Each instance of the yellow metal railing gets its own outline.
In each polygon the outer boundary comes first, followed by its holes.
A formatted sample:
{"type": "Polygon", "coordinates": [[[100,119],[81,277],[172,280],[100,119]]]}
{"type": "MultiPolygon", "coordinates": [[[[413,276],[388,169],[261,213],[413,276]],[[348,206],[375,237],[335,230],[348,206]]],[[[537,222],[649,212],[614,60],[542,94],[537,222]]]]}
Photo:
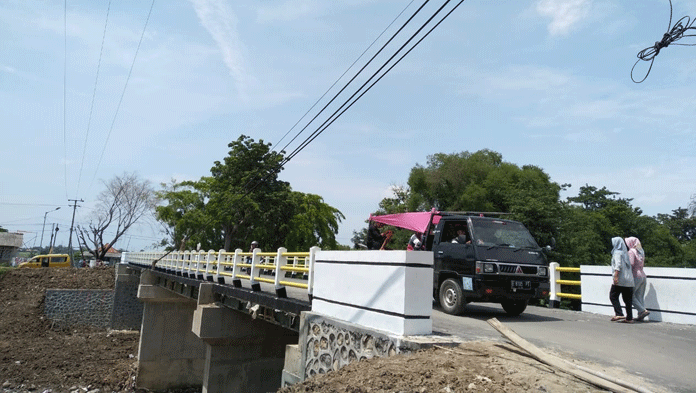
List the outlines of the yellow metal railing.
{"type": "Polygon", "coordinates": [[[258,249],[251,252],[242,252],[239,248],[233,252],[222,250],[173,252],[166,254],[162,251],[150,252],[128,253],[124,256],[124,261],[138,265],[151,266],[153,261],[158,260],[156,268],[173,274],[225,284],[233,283],[237,285],[241,280],[249,281],[254,289],[258,290],[255,286],[259,283],[275,284],[276,292],[285,286],[306,289],[311,296],[313,281],[313,266],[314,254],[319,251],[319,247],[314,247],[308,252],[289,252],[284,248],[279,248],[277,252],[264,252],[258,249]]]}
{"type": "Polygon", "coordinates": [[[561,285],[581,286],[581,280],[566,280],[560,278],[560,273],[564,272],[569,273],[580,273],[580,268],[570,267],[560,267],[555,261],[550,264],[551,275],[550,273],[551,287],[550,301],[557,301],[561,298],[565,298],[581,300],[581,294],[565,293],[561,291],[561,285]]]}

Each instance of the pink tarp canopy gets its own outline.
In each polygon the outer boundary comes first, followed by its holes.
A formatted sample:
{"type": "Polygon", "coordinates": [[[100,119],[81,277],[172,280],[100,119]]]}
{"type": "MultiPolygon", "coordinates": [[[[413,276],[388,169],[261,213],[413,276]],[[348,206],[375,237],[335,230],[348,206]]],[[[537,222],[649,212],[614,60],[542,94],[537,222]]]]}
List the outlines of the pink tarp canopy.
{"type": "MultiPolygon", "coordinates": [[[[369,220],[413,231],[421,233],[425,233],[428,225],[430,221],[431,215],[438,213],[436,212],[408,212],[406,213],[402,213],[374,216],[370,216],[369,220]]],[[[433,224],[439,223],[440,216],[435,214],[433,217],[433,224]]]]}

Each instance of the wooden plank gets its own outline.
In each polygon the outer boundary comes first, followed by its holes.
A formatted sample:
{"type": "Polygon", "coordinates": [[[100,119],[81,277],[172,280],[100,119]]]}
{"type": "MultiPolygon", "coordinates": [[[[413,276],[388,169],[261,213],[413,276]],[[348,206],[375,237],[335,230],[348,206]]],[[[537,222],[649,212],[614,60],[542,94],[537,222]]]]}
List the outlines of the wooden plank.
{"type": "Polygon", "coordinates": [[[541,362],[578,378],[593,385],[613,392],[622,393],[644,392],[645,390],[640,390],[627,386],[622,386],[616,383],[592,374],[592,373],[574,368],[571,364],[564,361],[554,356],[548,354],[518,335],[512,330],[502,324],[495,318],[492,318],[486,321],[494,328],[514,344],[526,352],[535,359],[541,362]]]}

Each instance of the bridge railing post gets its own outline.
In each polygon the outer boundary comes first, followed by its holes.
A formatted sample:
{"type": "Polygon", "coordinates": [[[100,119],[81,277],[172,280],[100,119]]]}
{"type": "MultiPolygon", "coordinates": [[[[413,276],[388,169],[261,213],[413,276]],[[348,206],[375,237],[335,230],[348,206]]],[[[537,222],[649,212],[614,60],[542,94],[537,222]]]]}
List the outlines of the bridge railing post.
{"type": "Polygon", "coordinates": [[[223,269],[225,269],[222,264],[223,260],[226,259],[225,253],[225,249],[221,249],[218,251],[217,260],[217,265],[213,278],[214,282],[221,284],[224,284],[224,275],[222,278],[222,282],[220,272],[225,270],[223,269]]]}
{"type": "Polygon", "coordinates": [[[212,269],[214,265],[214,256],[215,252],[211,249],[207,252],[204,273],[204,280],[208,281],[212,281],[213,277],[212,269]]]}
{"type": "Polygon", "coordinates": [[[239,270],[238,264],[241,263],[243,256],[240,254],[243,252],[240,248],[235,249],[235,250],[233,262],[232,275],[232,281],[234,286],[237,287],[241,287],[241,280],[236,277],[237,276],[238,268],[239,270]]]}
{"type": "Polygon", "coordinates": [[[183,270],[182,274],[184,277],[188,277],[189,275],[190,268],[191,264],[191,256],[192,256],[191,252],[187,250],[188,251],[184,251],[183,260],[184,261],[182,270],[183,270]]]}
{"type": "Polygon", "coordinates": [[[258,254],[263,251],[259,248],[255,248],[252,253],[252,257],[250,273],[250,283],[253,291],[261,291],[260,283],[255,280],[257,265],[260,261],[260,257],[258,254]]]}
{"type": "Polygon", "coordinates": [[[203,267],[207,267],[207,262],[206,258],[207,254],[204,250],[200,250],[197,254],[196,258],[195,277],[200,280],[204,280],[205,278],[205,268],[203,267]]]}
{"type": "Polygon", "coordinates": [[[308,266],[309,270],[308,277],[308,296],[311,303],[313,295],[314,277],[314,268],[316,257],[316,253],[322,249],[317,246],[315,246],[309,249],[309,257],[308,266]]]}
{"type": "Polygon", "coordinates": [[[561,292],[561,284],[557,283],[560,278],[560,272],[558,271],[559,263],[555,262],[551,262],[549,265],[550,294],[549,299],[549,308],[558,308],[560,305],[560,298],[556,294],[561,292]]]}
{"type": "Polygon", "coordinates": [[[287,265],[287,261],[288,259],[286,255],[283,255],[287,252],[287,248],[281,247],[277,249],[277,254],[275,258],[275,291],[277,296],[283,298],[287,298],[287,292],[285,286],[280,284],[281,275],[284,277],[282,273],[281,267],[287,265]]]}
{"type": "Polygon", "coordinates": [[[183,273],[184,277],[189,277],[190,270],[192,259],[192,252],[190,251],[185,251],[184,254],[184,264],[183,273]]]}
{"type": "Polygon", "coordinates": [[[183,271],[183,256],[181,252],[177,251],[174,252],[175,255],[175,259],[174,274],[181,276],[183,271]]]}

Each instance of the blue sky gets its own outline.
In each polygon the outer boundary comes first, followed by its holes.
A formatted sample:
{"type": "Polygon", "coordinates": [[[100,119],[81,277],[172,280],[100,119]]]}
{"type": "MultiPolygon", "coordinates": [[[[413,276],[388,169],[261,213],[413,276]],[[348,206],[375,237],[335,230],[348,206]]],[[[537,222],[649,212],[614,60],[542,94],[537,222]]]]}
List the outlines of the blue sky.
{"type": "MultiPolygon", "coordinates": [[[[267,1],[175,0],[155,2],[118,114],[117,109],[151,3],[147,0],[112,0],[105,31],[108,0],[67,0],[67,41],[63,21],[63,1],[6,0],[0,3],[0,116],[3,132],[0,174],[0,226],[13,231],[26,231],[25,243],[38,245],[45,211],[64,206],[47,215],[47,229],[54,222],[61,226],[57,243],[66,244],[71,215],[67,199],[84,199],[75,221],[86,225],[103,181],[133,170],[155,184],[201,178],[228,153],[227,144],[243,134],[275,144],[408,4],[408,0],[267,1]],[[63,112],[65,86],[65,132],[63,112]]],[[[597,0],[467,1],[356,104],[286,166],[281,175],[295,190],[318,194],[346,215],[337,239],[344,245],[393,186],[404,185],[414,164],[425,164],[429,154],[491,149],[502,154],[505,162],[542,167],[555,182],[573,184],[566,196],[575,195],[580,185],[588,184],[616,191],[652,216],[687,206],[696,189],[696,131],[693,126],[696,77],[696,47],[670,46],[660,53],[646,82],[633,84],[629,75],[638,52],[661,38],[669,22],[668,0],[625,2],[597,0]]],[[[134,227],[116,248],[147,249],[160,235],[156,224],[134,227]]],[[[696,15],[696,1],[674,1],[674,19],[696,15]]],[[[366,55],[370,56],[421,3],[416,0],[366,55]]],[[[648,64],[639,64],[635,74],[642,78],[648,64]]],[[[433,1],[425,9],[429,15],[441,1],[433,1]]]]}

